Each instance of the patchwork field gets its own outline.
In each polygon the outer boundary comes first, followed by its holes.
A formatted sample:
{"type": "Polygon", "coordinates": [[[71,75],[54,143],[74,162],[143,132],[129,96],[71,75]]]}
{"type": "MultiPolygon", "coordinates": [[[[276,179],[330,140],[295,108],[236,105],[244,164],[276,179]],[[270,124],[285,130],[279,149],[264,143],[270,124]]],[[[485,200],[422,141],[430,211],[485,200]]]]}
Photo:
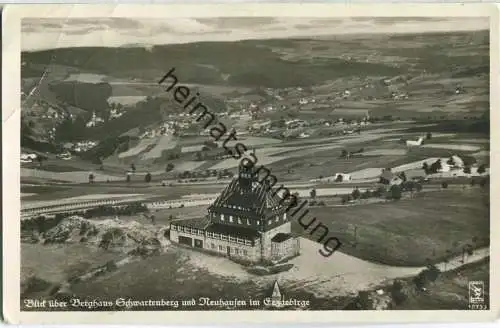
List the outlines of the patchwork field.
{"type": "Polygon", "coordinates": [[[148,159],[152,159],[159,158],[162,156],[162,152],[165,150],[169,150],[175,148],[177,144],[177,142],[176,138],[171,135],[166,135],[159,137],[159,138],[154,147],[148,152],[143,155],[143,158],[147,160],[148,159]]]}
{"type": "Polygon", "coordinates": [[[21,174],[22,178],[34,178],[60,181],[74,183],[88,183],[89,179],[89,173],[93,173],[96,181],[104,182],[109,180],[110,181],[117,181],[124,180],[124,176],[119,176],[111,175],[93,171],[83,171],[61,172],[52,172],[43,170],[33,169],[21,168],[21,174]]]}
{"type": "Polygon", "coordinates": [[[150,139],[141,139],[138,144],[132,147],[126,151],[119,154],[118,153],[118,158],[122,159],[123,158],[129,157],[136,156],[143,152],[149,147],[154,146],[157,140],[157,138],[152,138],[150,139]]]}

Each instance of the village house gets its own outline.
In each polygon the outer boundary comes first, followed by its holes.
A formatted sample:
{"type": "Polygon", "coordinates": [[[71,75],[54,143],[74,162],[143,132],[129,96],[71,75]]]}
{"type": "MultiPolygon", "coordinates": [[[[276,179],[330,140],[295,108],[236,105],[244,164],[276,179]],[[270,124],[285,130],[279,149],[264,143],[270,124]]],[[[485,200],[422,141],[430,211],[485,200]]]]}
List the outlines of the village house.
{"type": "Polygon", "coordinates": [[[92,117],[86,124],[86,127],[94,127],[98,125],[100,124],[98,123],[102,123],[105,121],[102,118],[97,116],[95,112],[93,112],[92,117]]]}
{"type": "Polygon", "coordinates": [[[411,169],[413,170],[408,170],[404,172],[407,181],[421,181],[425,179],[426,178],[426,174],[425,170],[421,169],[411,169]]]}
{"type": "Polygon", "coordinates": [[[379,182],[385,185],[390,185],[388,186],[396,185],[400,185],[403,181],[403,179],[399,176],[387,169],[386,169],[382,171],[382,173],[379,178],[379,182]]]}
{"type": "Polygon", "coordinates": [[[464,160],[457,155],[452,155],[446,163],[456,169],[463,169],[465,165],[464,164],[464,160]]]}
{"type": "Polygon", "coordinates": [[[352,179],[350,174],[342,173],[336,173],[334,177],[334,181],[336,182],[340,182],[349,181],[352,179]]]}
{"type": "Polygon", "coordinates": [[[208,214],[203,218],[172,221],[170,225],[170,238],[173,242],[237,260],[253,263],[266,262],[274,262],[293,257],[299,254],[300,246],[299,239],[291,234],[291,223],[286,211],[286,206],[281,202],[281,198],[277,195],[264,184],[259,182],[258,178],[251,168],[240,164],[239,174],[222,192],[219,196],[208,208],[208,214]]]}

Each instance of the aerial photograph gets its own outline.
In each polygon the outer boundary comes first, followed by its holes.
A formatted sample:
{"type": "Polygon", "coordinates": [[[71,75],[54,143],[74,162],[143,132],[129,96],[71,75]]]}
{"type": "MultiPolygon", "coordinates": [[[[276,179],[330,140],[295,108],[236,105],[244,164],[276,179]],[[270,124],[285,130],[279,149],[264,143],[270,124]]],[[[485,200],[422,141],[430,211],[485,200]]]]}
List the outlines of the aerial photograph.
{"type": "Polygon", "coordinates": [[[490,310],[490,37],[488,17],[215,17],[211,18],[23,18],[21,26],[21,176],[21,275],[20,306],[22,311],[354,310],[490,310]]]}

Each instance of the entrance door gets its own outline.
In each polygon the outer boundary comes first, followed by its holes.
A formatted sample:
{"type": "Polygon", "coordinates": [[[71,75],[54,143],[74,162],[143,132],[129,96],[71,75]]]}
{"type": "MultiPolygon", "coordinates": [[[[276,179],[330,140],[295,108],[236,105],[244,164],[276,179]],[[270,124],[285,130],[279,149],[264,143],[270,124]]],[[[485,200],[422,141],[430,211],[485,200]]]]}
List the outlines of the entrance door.
{"type": "Polygon", "coordinates": [[[192,238],[187,237],[183,236],[179,236],[178,239],[179,243],[185,245],[187,245],[191,247],[193,246],[193,243],[192,238]]]}
{"type": "Polygon", "coordinates": [[[198,239],[194,239],[194,247],[199,248],[203,248],[203,241],[198,239]]]}
{"type": "Polygon", "coordinates": [[[230,246],[227,246],[227,256],[230,256],[231,250],[230,246]]]}

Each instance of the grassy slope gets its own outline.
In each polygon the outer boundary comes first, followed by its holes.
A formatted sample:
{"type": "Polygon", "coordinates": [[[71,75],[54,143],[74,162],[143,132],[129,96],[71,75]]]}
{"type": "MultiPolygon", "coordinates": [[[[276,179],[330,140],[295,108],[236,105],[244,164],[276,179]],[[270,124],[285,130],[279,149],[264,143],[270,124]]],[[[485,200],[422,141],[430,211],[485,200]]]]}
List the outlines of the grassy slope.
{"type": "MultiPolygon", "coordinates": [[[[158,46],[149,52],[142,48],[73,48],[34,52],[24,52],[22,56],[27,65],[23,67],[23,78],[30,80],[36,79],[46,65],[51,65],[51,72],[45,80],[57,82],[72,72],[92,72],[118,78],[124,81],[136,79],[154,83],[172,67],[176,67],[176,74],[180,82],[214,86],[221,85],[233,87],[242,86],[256,88],[251,94],[259,93],[259,89],[265,86],[282,88],[302,85],[306,86],[328,84],[332,81],[341,83],[330,89],[337,92],[345,88],[358,88],[368,76],[374,78],[375,84],[384,77],[406,75],[414,89],[422,87],[420,74],[425,70],[431,80],[438,76],[446,77],[450,75],[467,79],[474,74],[488,72],[488,55],[487,32],[461,33],[386,36],[376,35],[318,40],[301,39],[279,40],[255,40],[236,42],[219,42],[158,46]],[[443,56],[443,50],[451,46],[460,54],[453,56],[443,56]],[[360,80],[359,71],[364,73],[360,80]],[[347,61],[346,54],[351,58],[347,61]]],[[[177,111],[182,109],[172,101],[172,94],[164,94],[162,99],[153,99],[135,106],[137,110],[130,110],[125,115],[102,126],[85,130],[83,137],[101,139],[119,135],[137,126],[146,127],[162,120],[162,111],[177,111]]],[[[378,85],[374,92],[378,100],[374,103],[379,116],[385,108],[400,111],[403,107],[386,98],[390,92],[386,85],[378,85]]],[[[421,106],[424,99],[446,99],[432,88],[423,95],[412,97],[407,102],[421,106]]],[[[225,104],[209,92],[202,92],[204,103],[216,111],[225,108],[225,104]]],[[[126,88],[148,89],[148,94],[162,94],[161,87],[139,85],[126,88]]],[[[39,96],[53,102],[54,94],[42,87],[39,96]]],[[[395,88],[412,93],[404,84],[398,82],[395,88]]],[[[369,106],[369,102],[356,100],[357,106],[369,106]]],[[[445,83],[440,87],[453,89],[452,83],[445,83]]],[[[340,101],[341,107],[350,106],[340,101]]],[[[477,93],[475,88],[470,94],[477,93]]],[[[99,156],[107,157],[108,153],[99,156]]]]}
{"type": "MultiPolygon", "coordinates": [[[[446,257],[448,249],[453,254],[461,254],[461,250],[464,245],[472,242],[472,237],[478,237],[476,247],[489,245],[489,209],[484,203],[486,195],[476,187],[464,191],[448,190],[436,192],[423,192],[414,199],[386,203],[344,207],[319,207],[311,208],[309,213],[302,221],[306,223],[314,217],[329,228],[329,232],[343,242],[341,251],[363,259],[391,265],[412,266],[421,266],[429,262],[439,262],[446,257]],[[357,244],[353,247],[354,237],[354,227],[357,227],[357,244]]],[[[296,222],[292,228],[299,233],[305,234],[303,228],[296,222]]],[[[313,240],[317,239],[317,235],[311,236],[307,235],[313,240]]]]}
{"type": "Polygon", "coordinates": [[[485,289],[485,304],[489,304],[490,268],[490,258],[485,259],[474,263],[467,264],[462,268],[441,274],[437,280],[429,287],[427,292],[415,293],[410,296],[403,304],[396,306],[395,310],[434,310],[438,309],[443,310],[467,310],[469,305],[468,298],[468,281],[483,281],[485,289]]]}
{"type": "MultiPolygon", "coordinates": [[[[223,299],[230,300],[237,298],[241,300],[256,299],[261,300],[265,297],[269,297],[272,287],[272,282],[265,284],[259,284],[253,281],[242,281],[212,274],[206,270],[192,266],[180,252],[174,251],[128,264],[116,271],[90,281],[82,282],[72,286],[72,291],[77,298],[91,300],[109,300],[113,302],[118,298],[129,298],[136,300],[188,300],[192,298],[209,297],[213,300],[223,299]]],[[[23,244],[23,255],[25,259],[29,258],[31,267],[37,263],[32,257],[36,253],[38,258],[49,259],[35,272],[41,277],[55,283],[66,278],[69,269],[60,267],[60,263],[53,257],[39,256],[43,253],[52,251],[44,246],[35,252],[33,246],[23,244]],[[48,276],[57,273],[51,280],[48,276]],[[49,269],[49,264],[54,267],[49,269]]],[[[345,297],[326,299],[319,299],[304,290],[299,289],[289,290],[282,287],[282,291],[287,297],[304,300],[310,300],[312,309],[342,309],[349,300],[345,297]]],[[[81,253],[72,253],[67,260],[74,268],[81,268],[88,266],[86,261],[90,259],[89,255],[84,256],[85,250],[81,247],[81,253]]],[[[183,307],[176,308],[152,307],[142,308],[146,310],[203,310],[214,309],[224,310],[224,307],[183,307]]],[[[47,295],[39,293],[32,295],[24,295],[28,298],[32,296],[47,297],[47,295]]],[[[239,307],[239,309],[255,310],[264,308],[260,307],[249,308],[239,307]]],[[[96,258],[96,263],[102,263],[102,258],[96,258]]],[[[127,310],[124,308],[117,308],[114,310],[127,310]]],[[[133,309],[140,310],[140,306],[133,309]]],[[[110,308],[105,308],[101,310],[110,310],[110,308]]]]}

